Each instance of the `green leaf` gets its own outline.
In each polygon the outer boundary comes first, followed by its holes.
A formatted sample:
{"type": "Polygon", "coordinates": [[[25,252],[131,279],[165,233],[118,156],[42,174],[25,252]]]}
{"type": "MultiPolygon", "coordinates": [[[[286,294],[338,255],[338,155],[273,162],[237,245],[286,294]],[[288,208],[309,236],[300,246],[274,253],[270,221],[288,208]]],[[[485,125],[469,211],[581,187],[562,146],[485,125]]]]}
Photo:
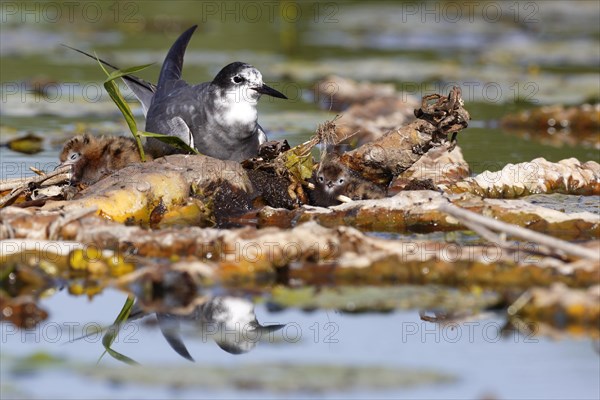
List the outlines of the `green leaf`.
{"type": "Polygon", "coordinates": [[[132,307],[134,303],[134,296],[128,296],[120,312],[111,326],[104,335],[102,341],[105,351],[100,357],[99,362],[105,353],[107,353],[118,360],[131,365],[135,365],[139,364],[134,360],[112,349],[111,346],[118,335],[122,323],[126,321],[129,316],[132,307]]]}
{"type": "Polygon", "coordinates": [[[110,74],[106,69],[102,63],[99,59],[95,52],[94,51],[94,55],[96,56],[96,59],[98,63],[101,68],[105,73],[108,77],[110,74]]]}
{"type": "Polygon", "coordinates": [[[108,77],[104,84],[105,89],[113,101],[117,106],[125,118],[127,124],[135,140],[141,160],[145,162],[145,155],[141,138],[138,133],[137,124],[128,103],[126,102],[114,80],[128,74],[147,68],[151,64],[133,67],[127,69],[114,71],[115,72],[110,73],[105,69],[101,62],[97,59],[100,66],[108,77]]]}
{"type": "Polygon", "coordinates": [[[126,69],[116,71],[109,73],[98,59],[100,66],[107,76],[104,86],[107,92],[113,101],[117,106],[123,115],[130,130],[135,139],[142,161],[145,161],[145,157],[141,137],[151,137],[179,149],[190,153],[199,154],[197,150],[191,147],[187,144],[177,137],[161,134],[139,131],[131,109],[121,93],[118,86],[114,80],[144,69],[152,65],[152,64],[131,67],[126,69]]]}
{"type": "Polygon", "coordinates": [[[287,170],[296,177],[297,180],[302,181],[309,179],[312,175],[313,164],[311,155],[300,155],[295,152],[293,148],[286,153],[285,164],[287,170]]]}
{"type": "Polygon", "coordinates": [[[149,132],[143,131],[137,131],[138,135],[145,137],[155,138],[160,141],[164,143],[168,144],[181,150],[196,154],[201,154],[197,150],[191,147],[178,137],[174,136],[167,135],[149,132]]]}
{"type": "Polygon", "coordinates": [[[122,77],[145,69],[154,64],[152,63],[143,65],[139,66],[136,66],[120,70],[116,70],[110,73],[107,72],[108,77],[105,82],[111,81],[122,77]]]}
{"type": "Polygon", "coordinates": [[[132,133],[134,132],[137,133],[137,124],[134,117],[132,112],[129,106],[120,92],[118,87],[114,81],[108,81],[103,84],[106,90],[119,109],[122,113],[126,120],[128,126],[132,133]]]}

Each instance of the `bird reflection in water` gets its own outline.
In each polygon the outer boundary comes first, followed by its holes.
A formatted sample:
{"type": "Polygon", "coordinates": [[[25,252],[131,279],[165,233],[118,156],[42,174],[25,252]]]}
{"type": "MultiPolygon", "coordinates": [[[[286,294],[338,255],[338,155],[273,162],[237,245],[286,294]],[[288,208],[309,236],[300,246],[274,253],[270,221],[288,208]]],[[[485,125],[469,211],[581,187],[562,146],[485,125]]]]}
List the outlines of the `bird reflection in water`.
{"type": "MultiPolygon", "coordinates": [[[[273,333],[283,328],[286,324],[279,324],[264,326],[259,323],[256,317],[254,303],[242,297],[226,296],[216,296],[196,307],[191,313],[184,315],[157,312],[156,315],[159,327],[164,337],[171,347],[180,355],[190,361],[194,361],[183,341],[181,334],[182,328],[181,323],[189,323],[198,328],[203,341],[210,337],[222,349],[231,354],[241,354],[246,353],[254,349],[259,341],[271,338],[273,333]]],[[[129,321],[148,316],[138,306],[134,306],[129,321]]]]}

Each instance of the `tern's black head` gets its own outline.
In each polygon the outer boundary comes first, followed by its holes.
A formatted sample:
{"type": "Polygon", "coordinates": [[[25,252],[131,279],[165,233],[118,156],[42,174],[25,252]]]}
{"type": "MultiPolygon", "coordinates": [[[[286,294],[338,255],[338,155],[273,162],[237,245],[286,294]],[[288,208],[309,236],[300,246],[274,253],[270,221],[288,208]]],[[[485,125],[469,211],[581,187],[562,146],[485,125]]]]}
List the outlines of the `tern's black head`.
{"type": "Polygon", "coordinates": [[[263,83],[262,74],[256,68],[249,64],[241,62],[233,62],[222,69],[213,80],[212,84],[224,90],[228,91],[233,90],[233,91],[249,89],[257,93],[258,98],[262,93],[273,97],[288,99],[285,95],[263,83]]]}

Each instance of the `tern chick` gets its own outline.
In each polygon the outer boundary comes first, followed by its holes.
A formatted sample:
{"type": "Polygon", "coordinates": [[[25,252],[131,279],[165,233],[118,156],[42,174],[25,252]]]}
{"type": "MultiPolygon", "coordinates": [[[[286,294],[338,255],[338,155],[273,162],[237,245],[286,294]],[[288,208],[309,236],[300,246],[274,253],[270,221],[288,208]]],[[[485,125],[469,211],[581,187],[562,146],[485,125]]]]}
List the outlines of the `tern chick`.
{"type": "Polygon", "coordinates": [[[315,184],[315,188],[312,192],[310,197],[314,205],[326,207],[342,203],[339,199],[340,196],[345,196],[353,200],[372,199],[385,197],[387,191],[375,183],[366,180],[362,178],[355,172],[341,163],[338,155],[333,154],[325,157],[321,162],[314,178],[315,184]]]}
{"type": "Polygon", "coordinates": [[[60,154],[61,166],[70,165],[72,174],[71,182],[77,184],[91,185],[96,182],[115,171],[125,167],[131,163],[142,162],[134,140],[129,138],[106,136],[96,137],[85,134],[85,135],[73,137],[64,146],[60,154]]]}

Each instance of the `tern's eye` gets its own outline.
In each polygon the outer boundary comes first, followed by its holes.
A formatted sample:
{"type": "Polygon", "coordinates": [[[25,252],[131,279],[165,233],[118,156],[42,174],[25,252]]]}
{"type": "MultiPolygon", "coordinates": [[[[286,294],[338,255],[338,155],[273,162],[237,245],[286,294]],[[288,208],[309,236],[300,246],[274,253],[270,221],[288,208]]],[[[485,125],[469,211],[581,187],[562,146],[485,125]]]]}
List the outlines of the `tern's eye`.
{"type": "Polygon", "coordinates": [[[232,78],[232,81],[237,84],[241,83],[243,80],[243,78],[238,75],[237,75],[232,78]]]}
{"type": "Polygon", "coordinates": [[[324,177],[323,176],[319,176],[318,179],[319,182],[324,182],[324,177]]]}
{"type": "Polygon", "coordinates": [[[338,181],[338,185],[339,183],[340,185],[344,183],[344,179],[342,178],[341,177],[338,181]]]}

